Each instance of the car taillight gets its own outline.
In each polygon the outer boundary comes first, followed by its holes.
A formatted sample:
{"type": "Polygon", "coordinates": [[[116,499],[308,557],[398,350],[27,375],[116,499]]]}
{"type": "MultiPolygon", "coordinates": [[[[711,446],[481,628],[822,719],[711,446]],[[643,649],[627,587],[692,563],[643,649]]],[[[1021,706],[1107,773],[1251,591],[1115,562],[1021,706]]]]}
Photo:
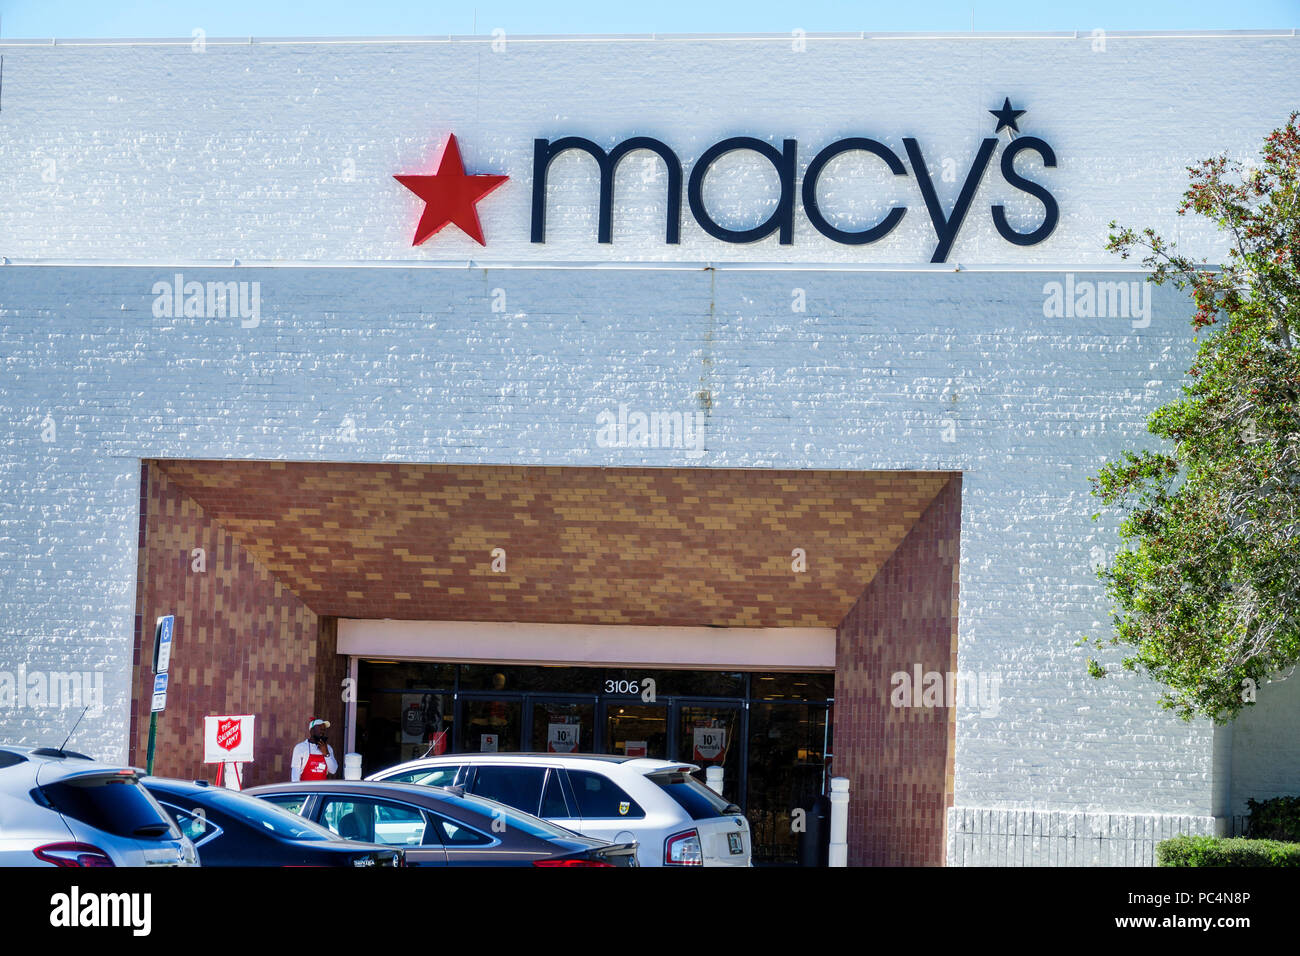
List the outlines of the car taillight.
{"type": "Polygon", "coordinates": [[[703,860],[702,849],[698,832],[692,829],[668,837],[665,842],[664,865],[674,865],[703,866],[703,860]]]}
{"type": "Polygon", "coordinates": [[[34,855],[40,860],[61,867],[111,867],[115,865],[110,857],[102,850],[92,845],[78,842],[64,842],[44,845],[33,849],[34,855]]]}
{"type": "Polygon", "coordinates": [[[564,859],[541,859],[533,861],[532,865],[539,867],[613,867],[614,864],[600,860],[568,858],[564,859]]]}

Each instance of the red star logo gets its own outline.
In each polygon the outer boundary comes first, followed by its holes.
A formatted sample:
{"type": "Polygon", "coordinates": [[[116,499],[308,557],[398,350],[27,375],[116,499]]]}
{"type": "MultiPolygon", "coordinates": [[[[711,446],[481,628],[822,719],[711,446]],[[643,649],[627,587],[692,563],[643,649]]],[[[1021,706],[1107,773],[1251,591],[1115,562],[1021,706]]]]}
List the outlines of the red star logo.
{"type": "Polygon", "coordinates": [[[415,232],[413,247],[422,244],[449,223],[453,223],[481,245],[486,245],[475,204],[510,178],[503,175],[466,175],[455,135],[449,133],[435,160],[435,173],[431,175],[394,175],[395,179],[425,201],[426,205],[415,232]]]}

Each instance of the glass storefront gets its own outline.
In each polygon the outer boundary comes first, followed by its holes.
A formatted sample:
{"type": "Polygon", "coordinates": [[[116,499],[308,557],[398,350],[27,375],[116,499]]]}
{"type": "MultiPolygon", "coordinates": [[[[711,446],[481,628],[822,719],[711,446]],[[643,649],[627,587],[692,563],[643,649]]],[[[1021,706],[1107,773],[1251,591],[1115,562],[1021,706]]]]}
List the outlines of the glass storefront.
{"type": "Polygon", "coordinates": [[[832,673],[756,673],[558,666],[527,666],[362,660],[358,662],[357,745],[366,775],[405,760],[451,752],[608,753],[680,760],[704,767],[723,768],[723,796],[743,808],[752,827],[755,863],[793,863],[798,856],[793,809],[808,808],[823,789],[827,763],[834,678],[832,673]]]}

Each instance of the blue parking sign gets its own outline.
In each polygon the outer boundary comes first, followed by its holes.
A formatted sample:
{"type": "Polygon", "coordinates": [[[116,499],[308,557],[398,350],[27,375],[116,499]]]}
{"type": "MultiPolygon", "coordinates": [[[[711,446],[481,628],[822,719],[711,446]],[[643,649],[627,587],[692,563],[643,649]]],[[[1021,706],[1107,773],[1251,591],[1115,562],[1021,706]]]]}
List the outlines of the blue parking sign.
{"type": "Polygon", "coordinates": [[[168,675],[164,673],[155,676],[153,690],[151,712],[162,712],[165,708],[168,683],[168,675]]]}
{"type": "Polygon", "coordinates": [[[156,623],[153,667],[155,674],[164,674],[168,673],[171,651],[174,626],[174,615],[167,615],[158,618],[156,623]]]}

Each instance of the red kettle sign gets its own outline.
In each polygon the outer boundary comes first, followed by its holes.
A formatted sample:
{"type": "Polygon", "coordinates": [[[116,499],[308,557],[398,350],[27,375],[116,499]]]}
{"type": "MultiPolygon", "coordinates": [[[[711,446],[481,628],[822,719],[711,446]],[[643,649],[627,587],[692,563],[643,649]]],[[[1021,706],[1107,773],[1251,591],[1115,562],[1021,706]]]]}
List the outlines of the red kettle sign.
{"type": "Polygon", "coordinates": [[[254,760],[255,723],[256,717],[252,715],[213,715],[204,717],[204,763],[242,763],[254,760]]]}

